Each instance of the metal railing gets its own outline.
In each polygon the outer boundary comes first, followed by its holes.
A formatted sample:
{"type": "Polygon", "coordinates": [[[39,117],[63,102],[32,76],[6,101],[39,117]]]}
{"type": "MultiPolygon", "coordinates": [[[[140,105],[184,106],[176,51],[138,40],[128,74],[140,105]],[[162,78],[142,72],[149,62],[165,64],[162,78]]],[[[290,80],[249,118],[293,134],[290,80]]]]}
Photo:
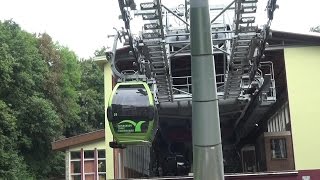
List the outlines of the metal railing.
{"type": "Polygon", "coordinates": [[[276,100],[276,89],[275,85],[274,70],[273,63],[270,61],[263,61],[265,62],[260,62],[260,68],[264,74],[265,75],[270,75],[271,77],[270,87],[268,92],[263,93],[262,101],[265,101],[266,103],[271,102],[275,102],[276,100]]]}
{"type": "MultiPolygon", "coordinates": [[[[181,94],[192,95],[192,81],[191,76],[181,76],[179,77],[172,77],[172,81],[173,85],[172,85],[174,92],[174,94],[181,94]]],[[[223,88],[218,88],[224,85],[225,78],[225,74],[217,74],[216,77],[216,79],[218,90],[221,89],[219,90],[223,91],[223,88]]]]}
{"type": "MultiPolygon", "coordinates": [[[[270,61],[266,61],[268,62],[261,62],[261,64],[260,68],[257,73],[255,80],[259,85],[260,87],[263,83],[263,76],[268,75],[270,75],[271,79],[270,86],[268,91],[264,92],[261,98],[265,103],[272,102],[276,101],[276,91],[274,75],[273,63],[270,61]],[[261,78],[262,78],[262,83],[261,81],[260,77],[261,78]]],[[[176,99],[191,98],[192,96],[192,77],[190,76],[181,76],[177,77],[172,77],[172,81],[173,95],[176,95],[176,99]]],[[[224,86],[226,78],[226,74],[217,74],[216,76],[217,88],[217,92],[219,93],[223,93],[224,91],[224,86]]],[[[245,78],[243,77],[245,79],[242,79],[241,84],[241,89],[243,93],[246,89],[250,88],[250,84],[246,84],[245,78]]]]}

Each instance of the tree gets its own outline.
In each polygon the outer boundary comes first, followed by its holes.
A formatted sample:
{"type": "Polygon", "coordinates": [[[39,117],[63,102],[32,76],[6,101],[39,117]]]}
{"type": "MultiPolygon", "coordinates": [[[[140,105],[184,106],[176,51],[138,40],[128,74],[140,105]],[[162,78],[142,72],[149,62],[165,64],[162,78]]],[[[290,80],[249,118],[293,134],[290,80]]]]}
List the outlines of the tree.
{"type": "Polygon", "coordinates": [[[309,30],[312,32],[316,32],[320,33],[320,26],[316,26],[318,27],[313,27],[309,30]]]}
{"type": "MultiPolygon", "coordinates": [[[[51,143],[55,138],[60,136],[62,133],[63,124],[60,119],[52,103],[44,98],[33,96],[28,99],[28,103],[21,109],[20,113],[24,115],[23,120],[24,121],[20,121],[20,127],[25,143],[21,150],[24,155],[26,161],[29,166],[37,175],[38,180],[48,176],[51,172],[51,164],[49,163],[52,158],[54,153],[51,150],[51,143]]],[[[63,166],[63,160],[62,163],[63,166]]]]}
{"type": "Polygon", "coordinates": [[[42,84],[45,76],[48,70],[47,67],[42,60],[40,54],[38,53],[37,42],[36,38],[32,35],[24,31],[22,31],[18,25],[12,21],[5,21],[4,23],[0,23],[0,40],[2,47],[0,50],[1,61],[1,65],[5,64],[1,70],[4,69],[1,76],[7,88],[1,88],[1,92],[0,96],[4,97],[5,103],[15,105],[11,108],[14,110],[24,103],[25,100],[36,92],[42,91],[43,86],[42,84]]]}
{"type": "Polygon", "coordinates": [[[98,50],[95,50],[94,55],[97,56],[102,56],[107,55],[104,53],[106,53],[108,46],[107,48],[104,46],[98,50]]]}
{"type": "MultiPolygon", "coordinates": [[[[51,141],[59,136],[61,132],[58,127],[63,126],[57,117],[56,112],[50,100],[46,100],[46,94],[44,93],[45,81],[49,72],[48,66],[39,52],[37,38],[33,35],[22,30],[17,24],[11,21],[0,22],[0,41],[2,45],[0,49],[0,57],[1,65],[0,82],[1,86],[0,91],[0,100],[9,107],[12,115],[16,120],[15,124],[17,132],[16,136],[13,136],[12,142],[17,152],[18,160],[11,162],[24,161],[19,164],[26,164],[28,171],[38,179],[42,179],[51,173],[42,170],[49,166],[47,153],[51,150],[51,141]],[[42,159],[38,161],[39,154],[42,159]]],[[[9,164],[3,164],[9,169],[9,164]]],[[[4,151],[10,153],[15,154],[14,152],[4,151]]],[[[22,170],[20,174],[24,174],[22,170]]]]}
{"type": "MultiPolygon", "coordinates": [[[[67,137],[90,131],[104,127],[103,75],[96,64],[94,64],[91,60],[87,61],[79,62],[76,54],[66,47],[53,42],[52,38],[47,34],[34,35],[22,30],[19,25],[10,20],[8,21],[0,22],[0,145],[0,179],[47,179],[50,177],[58,177],[64,174],[64,157],[63,153],[55,152],[51,151],[51,142],[56,139],[63,137],[67,137]]],[[[103,49],[101,51],[96,53],[102,53],[103,49]]]]}
{"type": "Polygon", "coordinates": [[[74,52],[71,51],[67,48],[62,46],[58,46],[60,54],[62,67],[62,78],[59,84],[61,90],[61,94],[62,100],[59,102],[60,106],[60,111],[62,114],[61,118],[64,122],[65,126],[65,133],[66,137],[67,137],[79,134],[80,131],[76,128],[81,122],[79,115],[80,107],[77,103],[79,96],[76,88],[80,82],[81,74],[79,63],[76,56],[74,52]]]}
{"type": "Polygon", "coordinates": [[[10,87],[9,86],[9,85],[12,81],[12,77],[11,79],[13,72],[14,60],[9,51],[9,48],[7,44],[3,43],[2,43],[0,47],[0,60],[1,64],[0,69],[0,80],[1,84],[0,95],[5,93],[5,89],[10,87]]]}
{"type": "Polygon", "coordinates": [[[80,97],[79,96],[80,113],[81,121],[86,128],[85,131],[91,131],[95,129],[99,129],[104,128],[104,99],[103,74],[101,70],[99,69],[98,65],[91,60],[87,60],[80,63],[82,75],[81,78],[81,82],[79,85],[78,89],[80,97]]]}
{"type": "Polygon", "coordinates": [[[80,116],[79,118],[80,107],[77,103],[78,99],[78,94],[76,89],[80,81],[81,72],[77,57],[74,52],[70,51],[67,47],[62,46],[57,43],[53,43],[52,38],[48,34],[44,33],[39,35],[38,45],[40,52],[48,67],[49,71],[45,84],[45,94],[52,102],[57,109],[57,112],[60,118],[64,125],[63,131],[63,135],[67,137],[78,134],[79,133],[77,128],[75,128],[76,124],[80,124],[80,116]]]}
{"type": "Polygon", "coordinates": [[[4,102],[0,100],[0,178],[11,179],[22,179],[27,178],[30,176],[27,171],[26,165],[23,161],[23,158],[20,157],[17,148],[16,140],[17,141],[19,135],[19,131],[17,129],[17,120],[14,115],[11,109],[4,102]]]}

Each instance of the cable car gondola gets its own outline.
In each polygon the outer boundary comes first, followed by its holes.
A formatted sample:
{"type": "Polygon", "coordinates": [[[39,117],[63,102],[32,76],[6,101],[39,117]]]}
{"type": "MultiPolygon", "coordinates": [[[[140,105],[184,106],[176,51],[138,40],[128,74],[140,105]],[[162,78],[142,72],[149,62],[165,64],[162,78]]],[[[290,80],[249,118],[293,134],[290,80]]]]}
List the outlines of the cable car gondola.
{"type": "Polygon", "coordinates": [[[153,96],[149,87],[147,83],[143,82],[126,82],[122,83],[118,83],[115,87],[112,93],[108,103],[108,108],[107,112],[109,124],[112,133],[117,144],[134,144],[146,142],[151,142],[154,136],[154,130],[156,127],[157,118],[155,105],[153,96]]]}

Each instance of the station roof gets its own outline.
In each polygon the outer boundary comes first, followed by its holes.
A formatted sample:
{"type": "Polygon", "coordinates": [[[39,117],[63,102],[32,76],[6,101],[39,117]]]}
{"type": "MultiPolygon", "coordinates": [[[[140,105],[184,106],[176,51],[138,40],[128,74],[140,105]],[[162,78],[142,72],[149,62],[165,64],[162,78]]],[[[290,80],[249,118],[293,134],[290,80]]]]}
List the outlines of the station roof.
{"type": "Polygon", "coordinates": [[[281,48],[295,46],[303,47],[304,46],[320,46],[320,33],[316,33],[312,32],[306,33],[288,32],[286,31],[272,30],[272,35],[268,42],[270,46],[266,49],[279,48],[281,48]]]}
{"type": "Polygon", "coordinates": [[[67,138],[62,139],[52,142],[52,149],[55,150],[64,150],[68,148],[69,147],[83,144],[99,140],[103,140],[105,137],[105,131],[106,130],[102,129],[100,130],[99,130],[75,136],[67,138]]]}

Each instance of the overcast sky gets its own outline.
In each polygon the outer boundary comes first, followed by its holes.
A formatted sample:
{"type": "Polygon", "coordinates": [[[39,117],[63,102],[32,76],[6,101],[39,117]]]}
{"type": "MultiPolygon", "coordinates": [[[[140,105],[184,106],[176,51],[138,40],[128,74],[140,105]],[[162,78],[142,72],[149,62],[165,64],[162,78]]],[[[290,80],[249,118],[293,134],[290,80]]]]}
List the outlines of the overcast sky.
{"type": "MultiPolygon", "coordinates": [[[[12,19],[20,25],[25,30],[32,33],[38,33],[47,32],[56,41],[63,45],[67,46],[72,50],[80,57],[85,58],[93,56],[93,51],[103,46],[111,46],[112,39],[108,39],[107,36],[114,33],[113,27],[119,27],[123,26],[123,22],[117,19],[120,13],[117,0],[27,0],[0,0],[0,20],[12,19]]],[[[281,7],[276,11],[274,20],[272,24],[272,29],[294,32],[308,32],[311,27],[320,25],[320,13],[319,8],[320,2],[316,0],[306,0],[302,1],[292,0],[278,0],[278,5],[281,7]]],[[[261,25],[265,22],[266,12],[264,11],[267,0],[259,0],[258,18],[257,22],[261,25]]],[[[162,0],[163,4],[170,6],[174,4],[181,4],[185,0],[162,0]]],[[[230,0],[210,0],[211,4],[229,4],[230,0]]]]}

